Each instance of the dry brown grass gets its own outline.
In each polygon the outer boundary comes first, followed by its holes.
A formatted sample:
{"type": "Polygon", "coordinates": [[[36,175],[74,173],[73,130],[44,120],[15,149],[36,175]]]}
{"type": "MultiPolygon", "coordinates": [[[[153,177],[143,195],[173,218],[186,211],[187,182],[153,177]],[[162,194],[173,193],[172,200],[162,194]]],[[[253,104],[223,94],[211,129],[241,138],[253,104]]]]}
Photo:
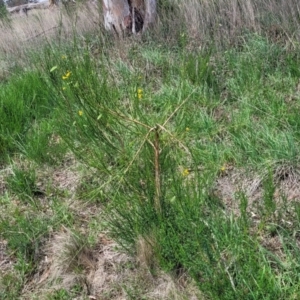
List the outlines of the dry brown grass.
{"type": "MultiPolygon", "coordinates": [[[[89,295],[90,299],[114,300],[140,298],[158,300],[163,299],[167,300],[204,299],[193,281],[185,273],[175,278],[162,272],[156,267],[154,254],[155,244],[155,234],[139,238],[136,244],[137,257],[132,257],[121,251],[117,243],[108,238],[105,232],[97,232],[96,243],[92,245],[88,243],[87,237],[91,232],[87,225],[93,216],[101,223],[101,206],[90,203],[83,203],[76,198],[76,190],[87,170],[82,170],[83,166],[74,160],[73,156],[67,155],[64,162],[58,167],[49,167],[42,170],[37,170],[37,184],[41,190],[54,188],[62,192],[68,192],[59,201],[68,207],[76,216],[76,225],[71,229],[63,225],[58,230],[52,231],[38,250],[39,261],[33,273],[27,277],[27,281],[22,290],[19,299],[27,300],[38,299],[49,299],[50,295],[61,289],[70,291],[74,286],[78,285],[82,288],[79,299],[86,299],[89,295]],[[155,276],[151,273],[155,269],[155,276]],[[47,188],[47,184],[53,186],[47,188]]],[[[14,267],[16,260],[13,253],[7,251],[7,242],[0,239],[0,277],[6,274],[15,274],[14,267]]],[[[43,207],[43,213],[50,216],[53,212],[48,206],[52,192],[48,191],[49,195],[40,200],[43,207]]],[[[3,170],[0,177],[0,183],[3,195],[7,189],[5,185],[5,177],[12,172],[10,167],[3,170]]],[[[12,212],[18,207],[28,211],[29,207],[11,199],[10,204],[12,212]]],[[[26,169],[32,163],[25,161],[16,162],[18,167],[26,169]]]]}
{"type": "Polygon", "coordinates": [[[45,247],[45,255],[43,260],[40,265],[39,271],[36,275],[30,286],[24,294],[22,299],[33,299],[37,295],[46,295],[61,288],[70,289],[74,284],[79,283],[86,288],[83,294],[93,299],[119,299],[132,299],[132,297],[150,299],[183,299],[203,299],[193,282],[185,276],[175,279],[170,276],[160,272],[154,277],[149,273],[145,274],[145,267],[139,265],[135,259],[117,249],[118,245],[108,238],[103,233],[99,234],[99,241],[96,246],[90,248],[70,230],[65,229],[57,233],[50,239],[45,247]]]}
{"type": "MultiPolygon", "coordinates": [[[[165,42],[180,39],[179,35],[186,31],[197,47],[213,43],[219,46],[240,42],[243,34],[249,32],[263,34],[276,41],[287,42],[293,45],[300,41],[300,9],[294,0],[251,0],[247,1],[229,0],[177,0],[163,3],[159,1],[159,18],[153,33],[158,40],[160,34],[165,42]]],[[[59,7],[29,10],[28,16],[17,14],[12,16],[10,25],[0,23],[0,65],[3,73],[17,59],[25,61],[28,54],[28,49],[35,49],[45,43],[52,45],[56,42],[69,42],[75,36],[82,36],[87,32],[103,32],[103,18],[101,10],[95,2],[89,1],[67,9],[59,7]]]]}
{"type": "Polygon", "coordinates": [[[300,9],[297,1],[291,0],[251,0],[247,1],[233,0],[177,0],[167,2],[176,12],[176,17],[167,13],[165,8],[161,8],[160,15],[160,26],[166,22],[170,23],[170,32],[175,31],[181,31],[184,27],[188,33],[195,41],[198,44],[204,45],[212,42],[216,45],[222,46],[231,43],[239,42],[242,35],[248,32],[254,32],[267,35],[273,39],[282,40],[287,40],[291,42],[300,40],[300,9]]]}
{"type": "Polygon", "coordinates": [[[155,256],[154,251],[156,246],[155,243],[155,236],[150,234],[146,237],[141,236],[137,239],[136,246],[137,260],[141,268],[145,268],[145,270],[149,270],[154,268],[155,266],[155,256]]]}
{"type": "MultiPolygon", "coordinates": [[[[236,215],[240,215],[240,203],[236,200],[242,192],[248,198],[248,204],[247,211],[253,220],[253,224],[258,224],[261,220],[261,214],[263,206],[264,182],[269,177],[269,173],[265,171],[261,173],[254,172],[250,170],[240,169],[231,169],[220,175],[215,184],[214,193],[224,204],[224,206],[228,213],[236,215]]],[[[273,199],[276,204],[276,208],[275,215],[278,216],[278,211],[282,215],[280,216],[282,224],[288,224],[296,218],[294,211],[294,207],[300,200],[300,172],[298,166],[284,165],[274,166],[273,175],[273,183],[276,188],[274,188],[273,199]],[[290,207],[288,210],[286,206],[290,207]]]]}
{"type": "Polygon", "coordinates": [[[102,18],[100,14],[96,3],[89,2],[85,4],[78,4],[78,8],[69,8],[68,10],[62,7],[34,9],[29,11],[28,16],[19,14],[11,16],[11,23],[0,23],[0,66],[2,63],[4,69],[15,63],[17,59],[19,64],[22,60],[25,66],[27,62],[28,51],[36,50],[44,45],[52,45],[58,42],[69,42],[75,36],[81,36],[85,33],[95,31],[102,23],[102,18]]]}

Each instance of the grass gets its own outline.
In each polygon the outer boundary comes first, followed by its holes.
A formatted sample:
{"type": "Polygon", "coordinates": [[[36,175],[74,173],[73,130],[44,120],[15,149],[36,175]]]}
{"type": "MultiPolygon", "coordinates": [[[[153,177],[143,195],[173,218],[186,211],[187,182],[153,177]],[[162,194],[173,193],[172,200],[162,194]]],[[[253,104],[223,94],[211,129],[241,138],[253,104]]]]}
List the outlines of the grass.
{"type": "MultiPolygon", "coordinates": [[[[231,1],[202,1],[208,12],[205,18],[195,1],[166,2],[159,6],[158,26],[141,38],[129,37],[125,40],[115,40],[99,26],[85,25],[89,11],[56,12],[43,19],[43,33],[39,39],[34,36],[36,48],[28,43],[22,49],[14,42],[12,52],[5,46],[0,47],[0,58],[6,57],[6,72],[1,73],[0,106],[0,204],[0,299],[66,299],[96,297],[103,299],[232,299],[296,299],[299,292],[299,235],[299,120],[298,115],[300,63],[297,30],[299,23],[295,13],[286,17],[294,3],[288,1],[284,10],[280,10],[282,3],[248,1],[248,6],[237,6],[231,1]],[[267,29],[279,20],[284,20],[280,39],[267,29]],[[49,37],[45,26],[58,28],[49,37]],[[180,26],[175,26],[177,15],[182,15],[180,26]],[[265,18],[266,8],[271,8],[269,18],[265,18]],[[219,14],[230,10],[236,14],[219,14]]],[[[6,39],[26,29],[16,19],[3,35],[6,39]]],[[[39,18],[31,14],[26,21],[40,23],[39,18]]]]}

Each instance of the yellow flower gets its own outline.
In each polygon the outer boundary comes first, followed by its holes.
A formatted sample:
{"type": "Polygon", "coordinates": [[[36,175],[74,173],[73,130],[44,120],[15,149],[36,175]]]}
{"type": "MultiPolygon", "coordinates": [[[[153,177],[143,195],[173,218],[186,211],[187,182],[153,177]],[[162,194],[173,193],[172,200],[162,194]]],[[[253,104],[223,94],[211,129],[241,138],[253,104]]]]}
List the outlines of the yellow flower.
{"type": "Polygon", "coordinates": [[[66,55],[62,55],[61,57],[62,59],[66,59],[67,58],[66,55]]]}
{"type": "Polygon", "coordinates": [[[82,116],[83,115],[83,111],[81,110],[79,110],[78,113],[79,116],[82,116]]]}
{"type": "Polygon", "coordinates": [[[143,90],[139,88],[138,90],[137,88],[137,96],[139,100],[141,100],[143,96],[143,90]]]}
{"type": "Polygon", "coordinates": [[[68,70],[65,75],[62,76],[62,79],[65,80],[69,78],[71,74],[70,70],[69,72],[68,70]]]}
{"type": "Polygon", "coordinates": [[[182,172],[183,177],[184,176],[188,176],[190,173],[189,169],[184,169],[182,172]]]}
{"type": "Polygon", "coordinates": [[[226,165],[223,165],[220,169],[221,172],[224,172],[226,169],[226,165]]]}
{"type": "Polygon", "coordinates": [[[62,87],[62,90],[66,90],[66,87],[62,87]]]}
{"type": "Polygon", "coordinates": [[[188,127],[186,127],[186,131],[190,131],[190,128],[188,127]]]}

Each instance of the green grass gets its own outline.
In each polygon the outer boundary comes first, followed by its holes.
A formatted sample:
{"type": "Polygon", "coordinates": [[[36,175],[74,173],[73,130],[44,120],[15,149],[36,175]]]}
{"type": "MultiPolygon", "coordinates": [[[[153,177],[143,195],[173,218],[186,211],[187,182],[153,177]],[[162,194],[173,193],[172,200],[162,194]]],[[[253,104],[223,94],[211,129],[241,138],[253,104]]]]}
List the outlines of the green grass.
{"type": "MultiPolygon", "coordinates": [[[[124,50],[113,44],[103,50],[103,40],[94,38],[44,49],[35,56],[33,65],[17,75],[12,74],[0,88],[0,155],[3,168],[2,177],[0,225],[1,239],[6,241],[8,254],[15,259],[13,267],[0,278],[3,299],[22,299],[28,283],[39,271],[46,241],[59,232],[70,229],[74,236],[74,249],[66,247],[64,254],[65,271],[77,275],[75,283],[67,288],[54,288],[45,294],[46,299],[71,299],[76,295],[89,295],[89,285],[83,274],[87,265],[80,260],[84,249],[96,249],[99,230],[104,230],[126,251],[135,257],[142,257],[154,279],[161,269],[177,278],[183,273],[192,278],[205,299],[296,299],[299,292],[299,188],[299,93],[300,60],[298,48],[288,49],[256,34],[248,34],[241,45],[221,50],[190,50],[188,37],[171,48],[150,37],[148,41],[125,41],[124,50]],[[68,185],[67,179],[73,176],[73,183],[68,185]],[[140,247],[138,242],[142,239],[145,247],[140,247]]],[[[128,299],[138,298],[139,288],[134,286],[126,290],[128,299]]]]}

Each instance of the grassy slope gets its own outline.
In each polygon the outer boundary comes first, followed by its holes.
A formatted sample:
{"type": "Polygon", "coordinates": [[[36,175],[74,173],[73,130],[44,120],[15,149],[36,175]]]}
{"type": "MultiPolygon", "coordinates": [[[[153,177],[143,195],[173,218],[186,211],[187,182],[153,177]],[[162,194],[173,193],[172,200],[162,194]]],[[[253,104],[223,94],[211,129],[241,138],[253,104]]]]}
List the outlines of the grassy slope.
{"type": "MultiPolygon", "coordinates": [[[[116,41],[99,30],[96,35],[74,32],[74,37],[69,29],[58,30],[50,46],[48,37],[39,50],[20,50],[22,60],[7,67],[0,91],[0,135],[1,171],[0,191],[1,299],[70,299],[92,295],[104,299],[175,299],[242,299],[296,299],[299,292],[299,180],[299,93],[300,61],[296,40],[270,37],[247,32],[233,41],[231,27],[223,38],[232,46],[202,44],[202,51],[190,27],[169,28],[168,24],[156,29],[158,36],[150,35],[140,40],[129,38],[124,41],[116,41]]],[[[175,5],[159,9],[176,14],[175,5]]]]}

